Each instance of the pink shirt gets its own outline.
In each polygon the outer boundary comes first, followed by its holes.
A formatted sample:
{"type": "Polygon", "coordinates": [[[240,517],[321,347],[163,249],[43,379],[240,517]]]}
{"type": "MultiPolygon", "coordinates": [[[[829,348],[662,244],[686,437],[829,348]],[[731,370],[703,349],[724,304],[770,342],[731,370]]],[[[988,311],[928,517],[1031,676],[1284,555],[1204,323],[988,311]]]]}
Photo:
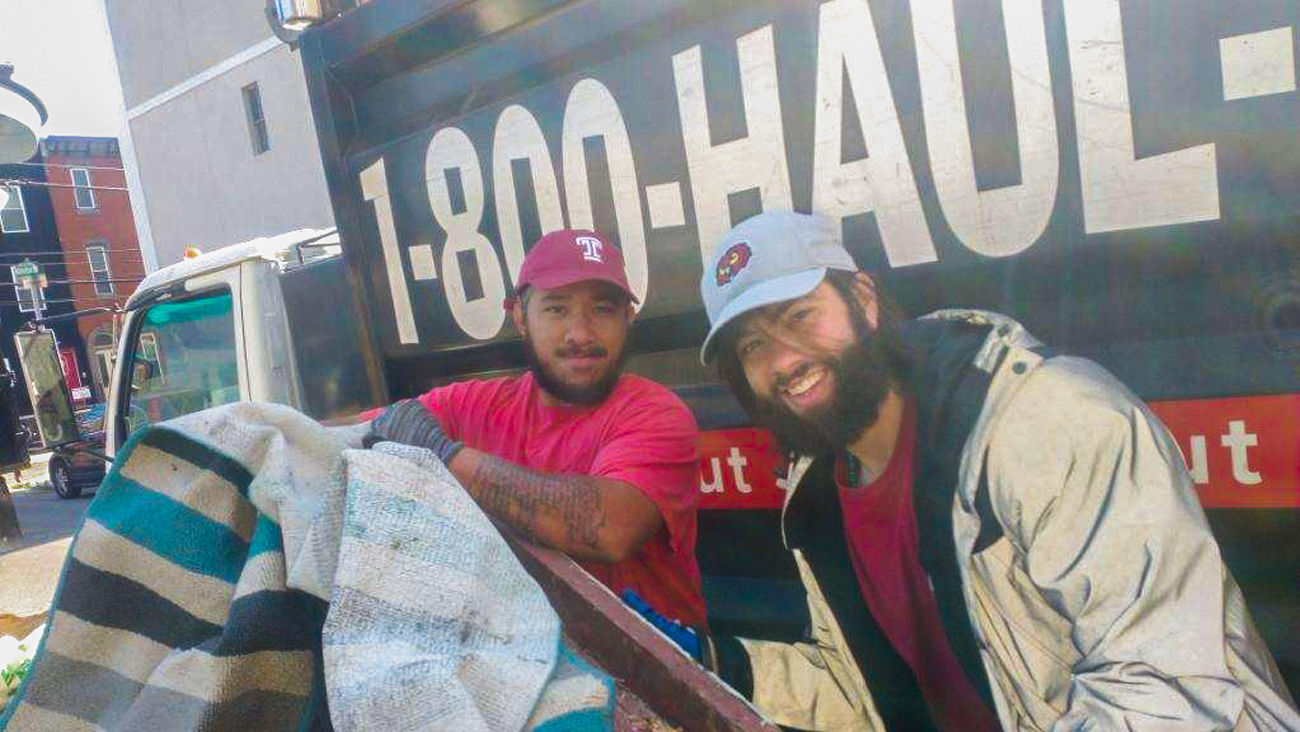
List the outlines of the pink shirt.
{"type": "Polygon", "coordinates": [[[696,449],[699,428],[685,404],[667,388],[636,375],[624,374],[609,397],[597,406],[546,406],[530,372],[517,377],[466,381],[434,389],[418,399],[437,416],[447,434],[473,448],[540,472],[597,476],[625,482],[639,489],[658,506],[665,526],[632,557],[618,564],[581,563],[584,568],[617,593],[629,587],[664,616],[700,627],[707,626],[699,569],[695,559],[698,464],[696,449]]]}
{"type": "Polygon", "coordinates": [[[913,404],[908,403],[895,449],[883,473],[865,486],[849,487],[843,459],[837,465],[836,476],[849,550],[864,600],[888,640],[913,670],[921,691],[939,727],[945,730],[998,731],[999,723],[966,676],[948,644],[933,591],[920,560],[918,531],[913,502],[913,450],[915,439],[915,417],[913,404]]]}

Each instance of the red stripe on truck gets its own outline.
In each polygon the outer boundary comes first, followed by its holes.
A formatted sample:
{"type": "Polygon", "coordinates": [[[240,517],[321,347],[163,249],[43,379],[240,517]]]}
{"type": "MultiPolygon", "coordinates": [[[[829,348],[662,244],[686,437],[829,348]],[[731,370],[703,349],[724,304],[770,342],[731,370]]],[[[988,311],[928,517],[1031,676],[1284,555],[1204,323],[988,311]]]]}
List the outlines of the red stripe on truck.
{"type": "Polygon", "coordinates": [[[1300,394],[1267,396],[1154,402],[1149,405],[1169,428],[1185,458],[1203,504],[1207,508],[1300,508],[1300,394]]]}
{"type": "MultiPolygon", "coordinates": [[[[1183,455],[1205,508],[1300,508],[1300,394],[1152,402],[1149,406],[1170,429],[1183,455]]],[[[786,492],[776,474],[782,459],[770,434],[763,429],[745,428],[703,432],[700,443],[701,470],[700,475],[701,509],[780,509],[786,492]]]]}

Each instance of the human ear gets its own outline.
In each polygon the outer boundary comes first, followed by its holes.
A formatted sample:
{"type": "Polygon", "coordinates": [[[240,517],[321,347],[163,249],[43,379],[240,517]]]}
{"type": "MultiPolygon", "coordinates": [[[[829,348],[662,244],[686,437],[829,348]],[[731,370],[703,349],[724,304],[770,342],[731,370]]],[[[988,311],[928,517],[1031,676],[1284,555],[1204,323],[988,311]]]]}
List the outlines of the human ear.
{"type": "Polygon", "coordinates": [[[525,305],[522,298],[518,298],[513,304],[511,310],[511,315],[512,321],[517,331],[523,336],[527,336],[527,330],[525,314],[525,305]]]}

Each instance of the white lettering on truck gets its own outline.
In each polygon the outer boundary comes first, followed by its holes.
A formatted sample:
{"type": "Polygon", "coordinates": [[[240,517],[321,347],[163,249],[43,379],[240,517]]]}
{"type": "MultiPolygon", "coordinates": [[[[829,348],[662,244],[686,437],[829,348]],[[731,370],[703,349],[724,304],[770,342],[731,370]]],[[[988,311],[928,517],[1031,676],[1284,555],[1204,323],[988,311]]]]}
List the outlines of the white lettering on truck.
{"type": "Polygon", "coordinates": [[[1229,448],[1231,455],[1232,468],[1234,480],[1243,485],[1256,485],[1263,481],[1260,474],[1250,469],[1247,454],[1247,448],[1256,446],[1258,442],[1257,435],[1246,432],[1244,420],[1230,420],[1227,433],[1221,437],[1221,445],[1229,448]]]}
{"type": "Polygon", "coordinates": [[[697,45],[672,57],[687,165],[693,193],[697,230],[702,260],[709,259],[714,245],[731,227],[728,198],[730,194],[758,188],[764,210],[792,208],[792,196],[784,144],[772,27],[768,25],[739,38],[737,42],[747,137],[715,145],[711,139],[705,95],[701,50],[697,45]]]}
{"type": "Polygon", "coordinates": [[[1215,219],[1220,217],[1215,145],[1207,144],[1136,160],[1119,0],[1063,3],[1073,85],[1085,227],[1088,233],[1114,231],[1215,219]]]}
{"type": "Polygon", "coordinates": [[[1039,0],[1002,0],[1002,14],[1005,21],[1020,161],[1021,183],[983,192],[978,190],[960,66],[954,6],[952,0],[911,0],[923,112],[931,168],[940,206],[955,235],[971,250],[989,256],[1011,256],[1033,245],[1045,229],[1053,211],[1057,191],[1059,154],[1042,4],[1039,0]]]}
{"type": "Polygon", "coordinates": [[[527,161],[532,178],[534,198],[542,231],[547,232],[565,228],[557,180],[547,143],[535,118],[526,108],[513,103],[504,109],[498,118],[494,133],[493,148],[493,179],[499,233],[509,275],[512,283],[517,280],[525,251],[512,164],[519,159],[527,161]]]}
{"type": "Polygon", "coordinates": [[[616,101],[606,86],[593,79],[583,79],[574,86],[569,95],[565,110],[563,130],[563,167],[570,225],[575,228],[595,228],[583,141],[594,136],[603,138],[608,165],[619,239],[632,292],[644,306],[649,278],[645,234],[637,175],[626,125],[616,101]]]}
{"type": "Polygon", "coordinates": [[[360,173],[360,183],[363,199],[373,203],[384,257],[399,339],[402,344],[418,343],[419,339],[414,318],[399,247],[399,241],[394,222],[384,160],[379,158],[360,173]]]}
{"type": "Polygon", "coordinates": [[[457,127],[447,127],[439,130],[430,141],[426,156],[425,174],[429,201],[436,222],[447,234],[441,257],[442,279],[451,313],[462,329],[474,339],[487,339],[495,336],[503,324],[505,289],[498,257],[488,238],[479,231],[484,207],[483,181],[477,154],[469,137],[457,127]],[[466,291],[461,253],[471,253],[482,290],[481,296],[471,299],[466,291]],[[453,209],[448,171],[458,172],[463,210],[458,212],[453,209]]]}
{"type": "MultiPolygon", "coordinates": [[[[911,7],[924,130],[939,208],[959,241],[973,252],[996,258],[1016,254],[1032,246],[1048,225],[1058,193],[1060,152],[1042,6],[1032,0],[1002,0],[1019,153],[1020,183],[991,190],[978,190],[952,8],[949,0],[913,0],[911,7]]],[[[870,8],[866,0],[832,0],[819,6],[811,183],[811,209],[841,222],[847,217],[873,213],[887,261],[896,269],[939,259],[922,204],[870,8]],[[844,111],[856,115],[869,154],[856,160],[842,161],[844,111]],[[855,109],[844,110],[846,82],[853,91],[855,109]]],[[[1137,159],[1119,0],[1063,4],[1077,136],[1084,229],[1088,234],[1218,219],[1220,215],[1215,145],[1205,144],[1137,159]]],[[[585,77],[570,88],[562,122],[564,213],[552,156],[535,116],[517,103],[504,108],[496,121],[491,150],[498,234],[509,278],[516,277],[525,249],[512,164],[525,159],[530,167],[540,227],[547,232],[562,226],[591,227],[594,219],[584,144],[598,137],[605,147],[618,232],[632,289],[644,301],[650,288],[646,226],[633,149],[617,100],[603,82],[585,77]]],[[[711,137],[700,46],[672,54],[671,60],[699,249],[703,258],[731,225],[729,195],[757,189],[763,210],[793,206],[772,25],[765,25],[736,39],[746,137],[716,143],[711,137]]],[[[473,142],[460,128],[444,127],[433,136],[426,155],[428,194],[437,224],[448,234],[438,259],[447,304],[457,324],[473,339],[496,337],[505,321],[500,302],[506,289],[498,254],[482,231],[484,182],[473,142]],[[465,209],[453,212],[446,170],[457,170],[465,209]],[[481,292],[467,293],[463,267],[476,267],[481,292]]],[[[360,172],[363,200],[373,202],[400,344],[420,342],[382,159],[360,172]]],[[[645,187],[651,228],[686,226],[679,181],[669,181],[645,187]]],[[[430,244],[409,251],[415,280],[438,279],[430,244]]]]}
{"type": "Polygon", "coordinates": [[[937,257],[923,212],[886,71],[869,6],[864,0],[835,0],[820,7],[813,163],[813,210],[839,221],[848,216],[874,211],[883,246],[891,266],[898,267],[935,261],[937,257]],[[857,104],[855,109],[869,153],[864,159],[841,163],[843,91],[843,76],[847,74],[857,104]]]}
{"type": "MultiPolygon", "coordinates": [[[[1240,485],[1251,486],[1264,482],[1261,474],[1250,467],[1248,448],[1258,446],[1258,435],[1248,431],[1244,420],[1230,420],[1227,425],[1227,431],[1219,437],[1219,445],[1228,449],[1232,470],[1233,480],[1240,485]]],[[[1187,461],[1188,470],[1195,484],[1207,486],[1210,482],[1210,471],[1206,437],[1202,435],[1191,435],[1189,439],[1190,445],[1190,457],[1187,461]]]]}

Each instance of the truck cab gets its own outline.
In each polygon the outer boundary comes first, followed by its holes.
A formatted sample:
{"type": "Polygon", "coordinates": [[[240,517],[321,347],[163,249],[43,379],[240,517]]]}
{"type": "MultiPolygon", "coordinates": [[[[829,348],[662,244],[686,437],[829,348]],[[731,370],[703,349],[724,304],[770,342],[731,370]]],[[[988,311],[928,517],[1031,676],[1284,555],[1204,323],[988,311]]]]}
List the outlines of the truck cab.
{"type": "Polygon", "coordinates": [[[146,425],[234,401],[265,401],[286,404],[320,419],[353,413],[370,405],[365,370],[341,260],[337,235],[331,230],[302,229],[227,247],[181,261],[147,276],[126,304],[105,423],[106,454],[115,455],[133,432],[146,425]],[[305,368],[312,378],[301,378],[305,368]]]}

